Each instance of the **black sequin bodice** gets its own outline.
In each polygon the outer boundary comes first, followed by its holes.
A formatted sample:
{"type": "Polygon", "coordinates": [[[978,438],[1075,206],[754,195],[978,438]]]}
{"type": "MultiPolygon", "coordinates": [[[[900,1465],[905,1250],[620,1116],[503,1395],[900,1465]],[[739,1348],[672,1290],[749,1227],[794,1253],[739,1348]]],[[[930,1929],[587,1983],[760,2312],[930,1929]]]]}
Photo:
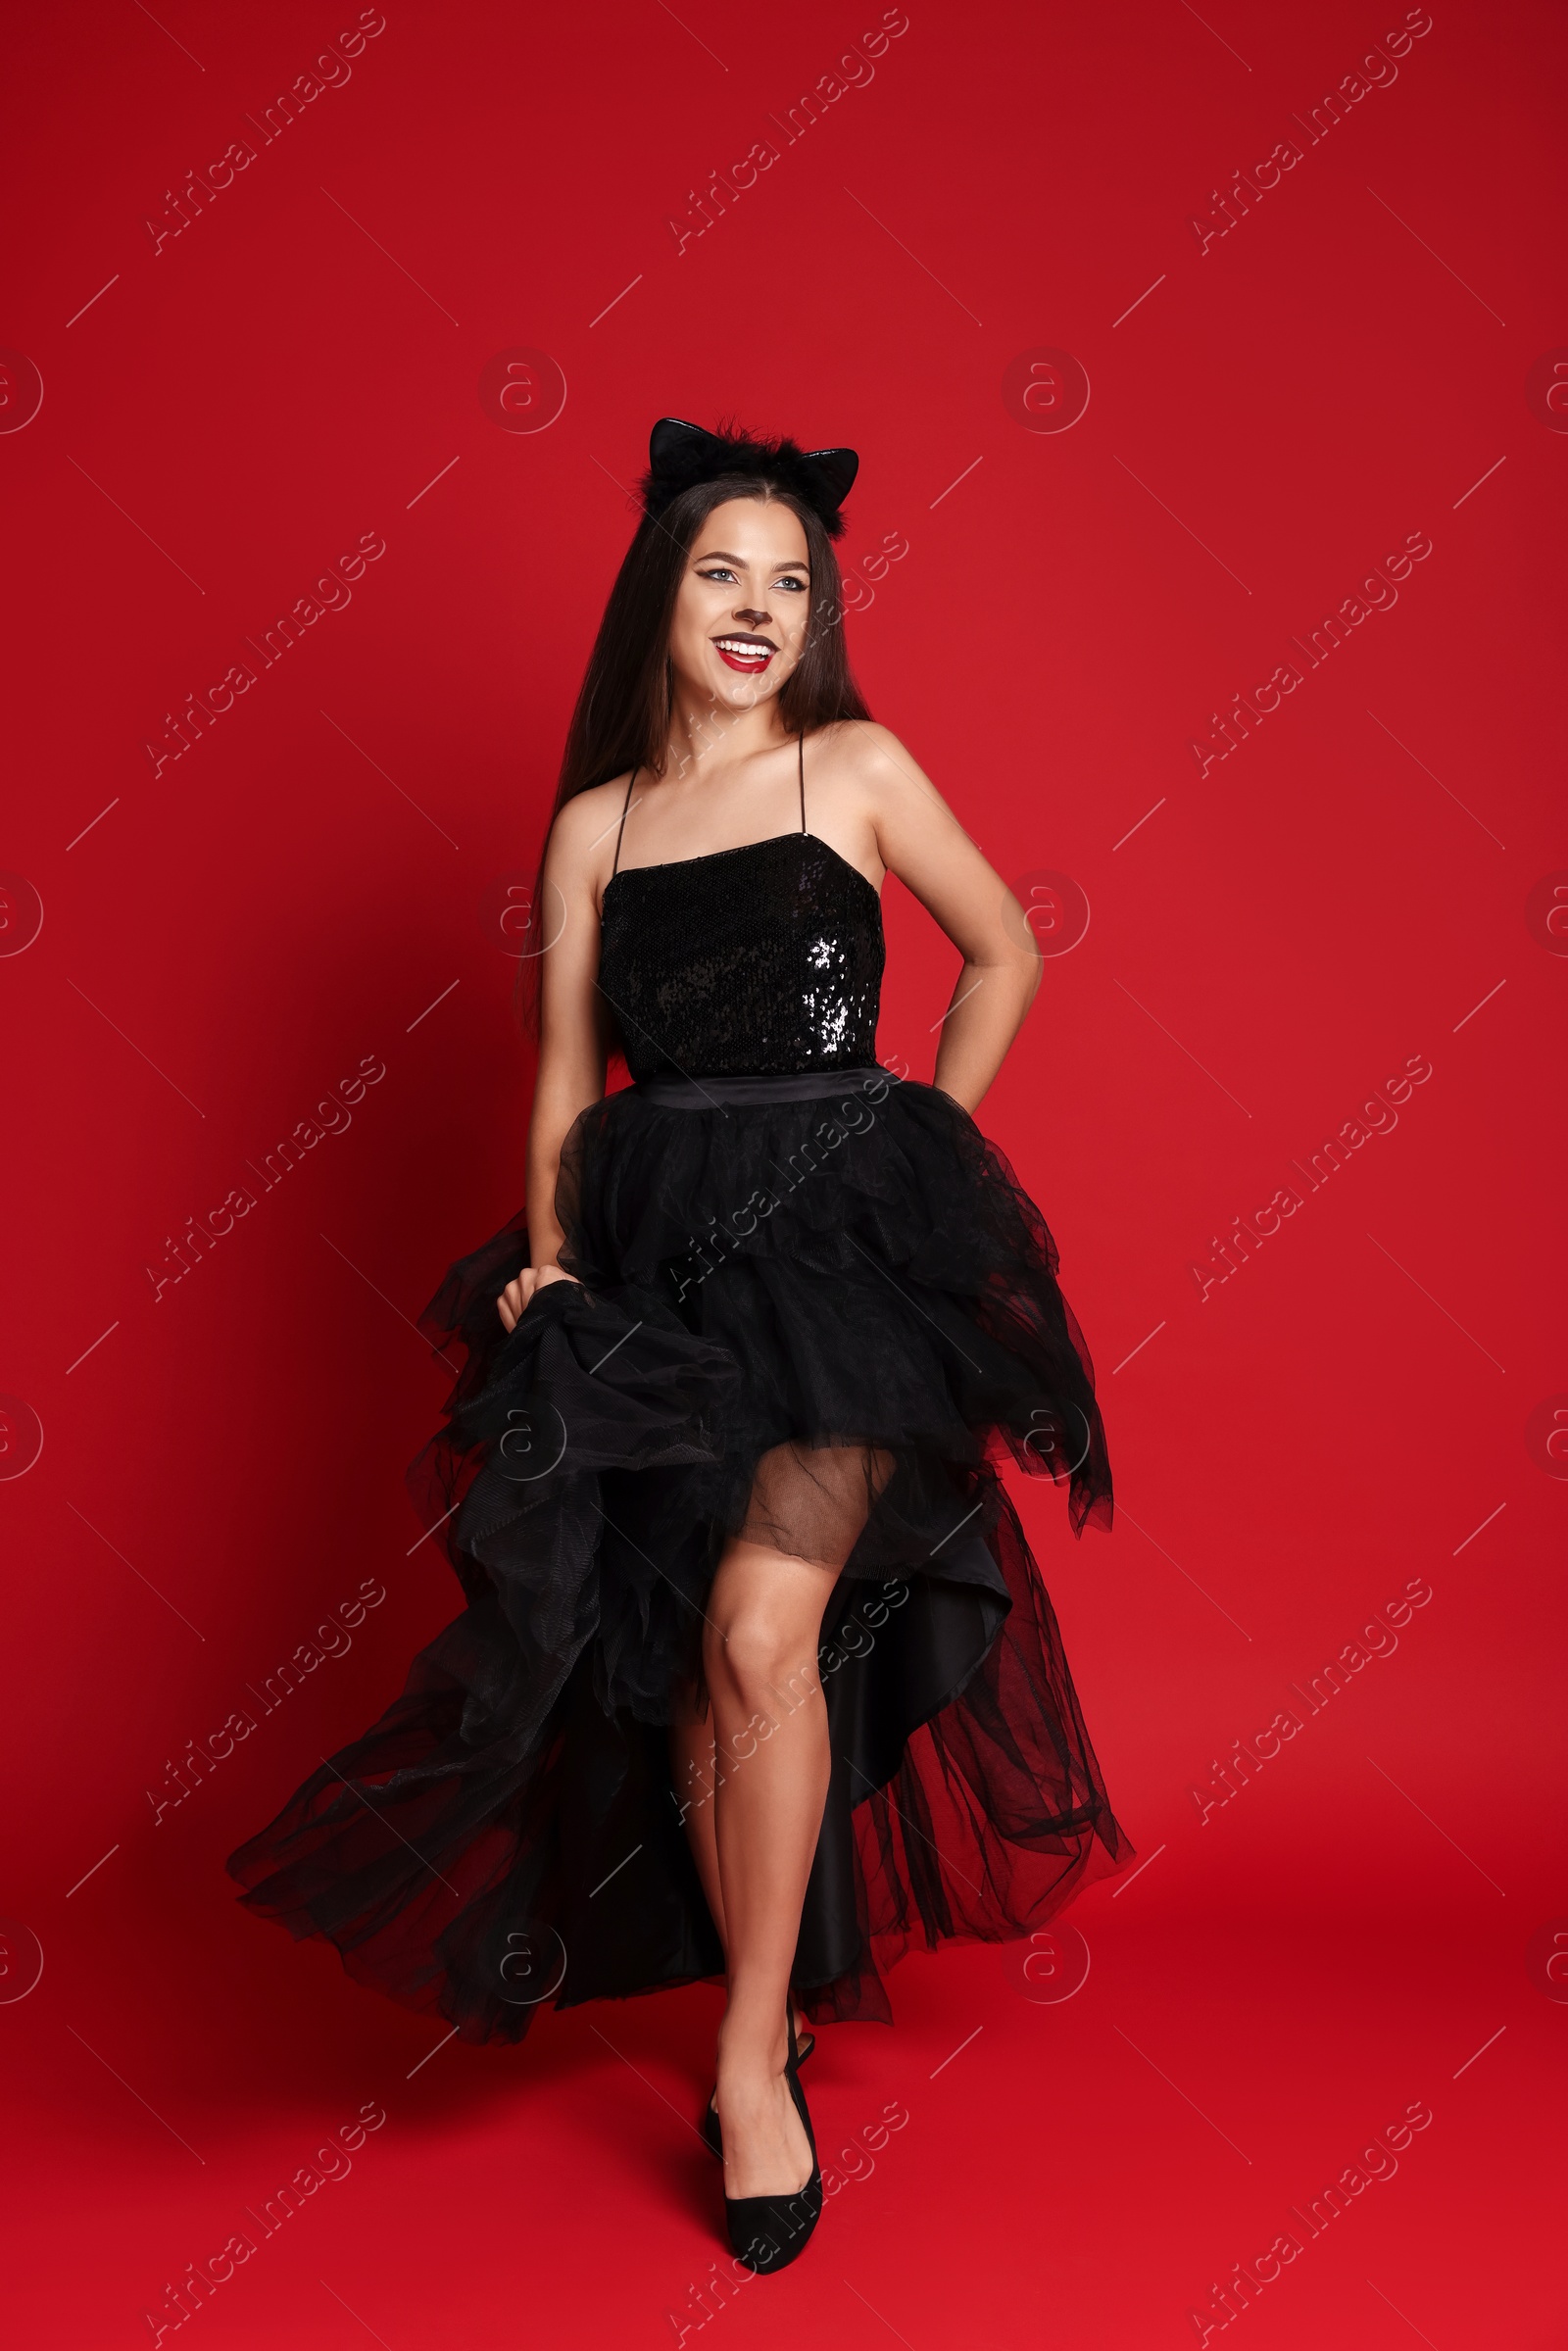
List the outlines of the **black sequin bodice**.
{"type": "Polygon", "coordinates": [[[605,887],[599,984],[617,1022],[632,1078],[795,1073],[873,1064],[884,951],[879,896],[866,878],[813,834],[793,832],[734,850],[676,862],[619,869],[605,887]]]}

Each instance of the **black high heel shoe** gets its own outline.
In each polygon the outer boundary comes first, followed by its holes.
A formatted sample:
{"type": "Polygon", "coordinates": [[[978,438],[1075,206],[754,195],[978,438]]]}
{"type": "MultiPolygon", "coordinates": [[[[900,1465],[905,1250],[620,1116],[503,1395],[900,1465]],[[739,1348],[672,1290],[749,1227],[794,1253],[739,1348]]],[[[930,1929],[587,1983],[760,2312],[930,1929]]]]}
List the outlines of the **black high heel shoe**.
{"type": "MultiPolygon", "coordinates": [[[[723,2157],[721,2130],[716,2110],[716,2082],[698,2127],[705,2143],[715,2159],[722,2163],[723,2157]]],[[[815,2033],[807,2033],[799,2041],[797,2063],[803,2066],[813,2052],[815,2045],[815,2033]]]]}
{"type": "Polygon", "coordinates": [[[800,2056],[791,2014],[786,2018],[790,2045],[784,2075],[811,2152],[811,2170],[808,2181],[792,2194],[724,2199],[726,2225],[732,2251],[737,2260],[757,2274],[769,2274],[788,2265],[803,2251],[820,2217],[823,2198],[822,2180],[808,2109],[799,2080],[800,2056]]]}

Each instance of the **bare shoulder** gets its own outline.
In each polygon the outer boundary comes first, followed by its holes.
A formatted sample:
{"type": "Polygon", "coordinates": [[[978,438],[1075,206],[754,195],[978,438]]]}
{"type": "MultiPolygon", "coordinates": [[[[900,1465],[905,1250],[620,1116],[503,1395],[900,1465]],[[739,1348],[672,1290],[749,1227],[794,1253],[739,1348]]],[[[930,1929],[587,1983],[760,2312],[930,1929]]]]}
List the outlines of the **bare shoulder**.
{"type": "Polygon", "coordinates": [[[607,868],[612,853],[611,845],[625,801],[629,775],[623,775],[575,795],[557,813],[550,832],[547,854],[551,863],[589,879],[596,873],[598,861],[597,852],[603,848],[607,868]]]}
{"type": "Polygon", "coordinates": [[[846,808],[855,807],[874,819],[913,791],[928,799],[935,790],[910,753],[891,729],[871,720],[840,720],[824,727],[811,737],[808,754],[808,773],[815,772],[846,808]]]}
{"type": "Polygon", "coordinates": [[[844,719],[822,726],[809,739],[809,751],[819,770],[833,779],[873,789],[890,771],[908,770],[915,766],[910,755],[892,730],[870,719],[844,719]]]}
{"type": "Polygon", "coordinates": [[[845,808],[853,808],[883,835],[889,825],[902,827],[912,821],[945,829],[956,821],[940,792],[903,741],[887,727],[870,720],[847,720],[825,728],[811,742],[824,746],[818,757],[829,781],[842,795],[845,808]]]}

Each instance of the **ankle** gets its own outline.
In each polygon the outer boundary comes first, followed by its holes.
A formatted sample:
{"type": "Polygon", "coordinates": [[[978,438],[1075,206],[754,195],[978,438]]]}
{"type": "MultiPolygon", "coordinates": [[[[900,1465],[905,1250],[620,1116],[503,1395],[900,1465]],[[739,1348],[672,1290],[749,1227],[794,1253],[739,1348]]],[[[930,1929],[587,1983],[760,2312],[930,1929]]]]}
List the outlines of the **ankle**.
{"type": "Polygon", "coordinates": [[[732,2028],[720,2031],[717,2049],[716,2077],[725,2082],[763,2082],[777,2080],[785,2073],[789,2055],[788,2035],[777,2030],[768,2034],[739,2034],[732,2028]]]}

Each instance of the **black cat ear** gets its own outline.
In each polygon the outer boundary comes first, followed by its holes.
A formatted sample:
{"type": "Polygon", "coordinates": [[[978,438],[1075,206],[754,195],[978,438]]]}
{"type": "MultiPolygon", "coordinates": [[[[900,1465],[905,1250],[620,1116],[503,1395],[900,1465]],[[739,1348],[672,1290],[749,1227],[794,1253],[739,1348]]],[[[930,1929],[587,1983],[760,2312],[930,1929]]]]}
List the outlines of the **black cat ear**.
{"type": "Polygon", "coordinates": [[[690,462],[691,458],[714,440],[714,436],[699,426],[675,417],[662,417],[653,426],[650,437],[650,465],[655,475],[662,475],[690,462]]]}
{"type": "Polygon", "coordinates": [[[858,453],[851,448],[840,447],[805,452],[806,463],[813,466],[826,483],[835,508],[848,496],[858,475],[859,461],[858,453]]]}
{"type": "Polygon", "coordinates": [[[793,441],[757,441],[742,433],[713,433],[685,419],[665,416],[657,420],[650,433],[650,466],[642,484],[645,513],[656,520],[683,491],[728,474],[759,474],[803,498],[817,514],[830,536],[839,537],[844,527],[838,509],[858,476],[858,457],[854,450],[839,447],[802,453],[793,441]]]}

